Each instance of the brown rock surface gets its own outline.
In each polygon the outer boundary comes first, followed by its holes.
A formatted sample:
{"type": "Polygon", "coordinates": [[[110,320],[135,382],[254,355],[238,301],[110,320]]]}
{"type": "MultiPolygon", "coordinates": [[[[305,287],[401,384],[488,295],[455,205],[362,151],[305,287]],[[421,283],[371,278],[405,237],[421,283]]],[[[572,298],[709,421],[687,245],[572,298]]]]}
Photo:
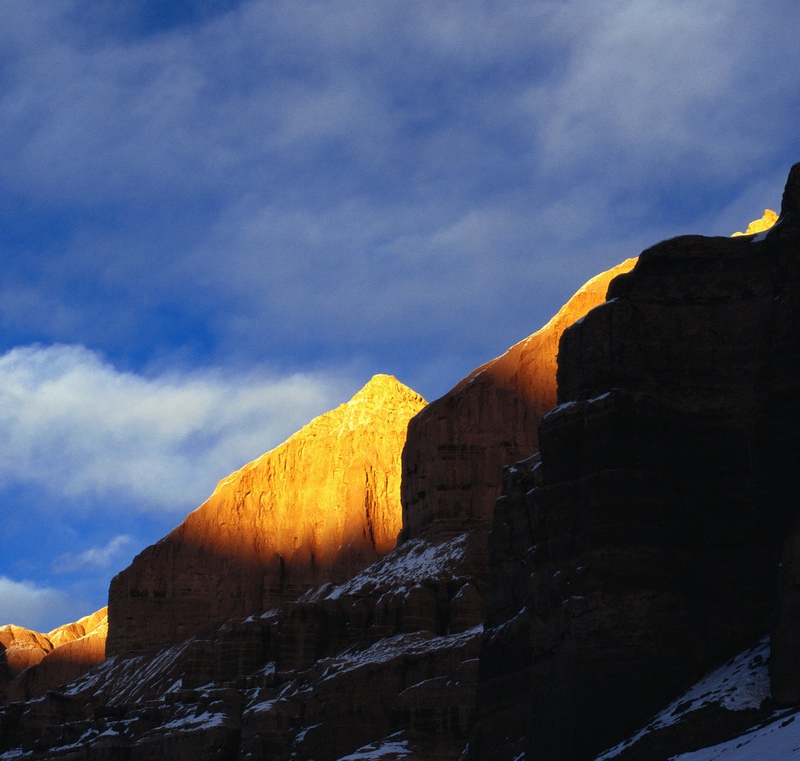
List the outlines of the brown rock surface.
{"type": "MultiPolygon", "coordinates": [[[[41,700],[0,710],[0,749],[41,759],[188,759],[237,758],[267,761],[312,758],[322,761],[366,756],[451,761],[460,757],[474,718],[479,648],[483,705],[471,748],[474,758],[570,758],[573,734],[599,744],[600,723],[585,722],[588,704],[610,713],[641,713],[640,695],[653,702],[669,692],[672,673],[653,691],[653,654],[681,667],[692,614],[708,626],[717,613],[730,614],[723,577],[701,576],[702,604],[688,605],[669,585],[690,552],[659,544],[663,495],[693,487],[692,464],[683,467],[680,448],[663,450],[686,419],[669,406],[652,428],[628,425],[649,402],[618,407],[617,393],[580,391],[582,402],[559,409],[542,427],[548,477],[536,456],[508,471],[492,534],[492,599],[488,635],[481,646],[487,563],[482,543],[499,486],[500,466],[537,450],[539,419],[555,405],[556,346],[566,327],[603,301],[610,280],[634,266],[633,259],[589,282],[545,328],[479,369],[414,419],[404,453],[404,540],[393,550],[398,511],[382,508],[397,491],[397,458],[406,432],[392,438],[424,403],[385,375],[377,379],[348,404],[312,423],[285,444],[224,480],[209,500],[169,536],[143,553],[112,585],[114,655],[66,688],[49,693],[41,700]],[[664,456],[654,474],[646,468],[629,477],[654,452],[664,456]],[[586,518],[597,506],[600,518],[586,518]]],[[[701,528],[700,554],[690,567],[728,570],[729,553],[740,537],[714,534],[720,523],[682,506],[670,527],[701,528]]],[[[679,399],[693,415],[703,391],[673,355],[660,359],[656,345],[640,381],[658,361],[680,369],[669,400],[679,399]]],[[[606,371],[602,353],[588,342],[572,352],[575,377],[596,378],[592,363],[606,371]]],[[[624,379],[642,336],[637,332],[613,359],[624,379]]],[[[698,440],[683,452],[696,459],[712,439],[703,435],[710,420],[701,415],[698,440]]],[[[693,668],[719,645],[691,637],[693,668]]],[[[606,305],[587,316],[588,330],[606,329],[606,305]]],[[[735,356],[741,333],[723,340],[725,359],[735,356]]],[[[740,466],[727,463],[728,449],[714,456],[727,477],[740,466]]],[[[716,636],[738,642],[749,623],[716,636]]],[[[744,617],[764,612],[745,595],[744,617]]],[[[656,278],[656,295],[668,305],[680,290],[661,295],[656,278]]],[[[644,336],[653,333],[659,320],[647,317],[644,336]]],[[[762,547],[744,561],[758,567],[762,547]]],[[[753,298],[762,295],[763,283],[756,278],[753,298]]],[[[689,256],[689,271],[706,270],[689,256]]],[[[705,355],[699,351],[687,355],[693,364],[705,355]]],[[[701,297],[715,302],[714,288],[701,297]]]]}
{"type": "Polygon", "coordinates": [[[107,631],[107,609],[104,608],[76,622],[64,625],[46,634],[11,625],[0,627],[0,644],[4,649],[0,654],[7,668],[7,679],[4,685],[0,685],[0,703],[35,698],[80,676],[102,660],[105,654],[105,642],[107,631]]]}
{"type": "Polygon", "coordinates": [[[105,608],[88,618],[91,622],[91,628],[86,629],[82,626],[70,625],[70,638],[58,644],[38,663],[19,675],[9,690],[9,698],[16,700],[30,700],[42,696],[47,692],[73,681],[104,660],[107,631],[107,617],[105,608]],[[77,634],[76,630],[84,629],[84,635],[71,636],[77,634]]]}
{"type": "Polygon", "coordinates": [[[2,649],[0,653],[8,673],[12,678],[31,666],[39,663],[46,654],[52,650],[53,646],[47,635],[14,625],[5,625],[0,628],[0,645],[2,649]]]}
{"type": "Polygon", "coordinates": [[[508,471],[505,495],[499,500],[491,536],[490,613],[482,654],[478,721],[469,747],[477,760],[508,759],[521,752],[534,759],[587,759],[623,738],[710,667],[754,643],[780,615],[773,636],[773,691],[797,696],[800,669],[797,552],[791,541],[787,546],[780,597],[777,585],[783,545],[797,514],[800,441],[800,167],[791,172],[778,224],[750,238],[677,237],[643,252],[635,269],[611,283],[608,301],[563,334],[559,355],[559,407],[545,417],[540,430],[541,456],[508,471]]]}
{"type": "Polygon", "coordinates": [[[419,539],[408,541],[342,585],[325,584],[262,615],[229,620],[221,626],[152,654],[122,658],[114,655],[64,689],[50,692],[41,700],[0,709],[0,754],[9,751],[40,759],[139,759],[169,756],[177,761],[201,761],[219,758],[282,761],[301,758],[334,761],[369,745],[402,747],[405,758],[454,760],[461,754],[474,713],[474,695],[482,627],[478,615],[466,615],[465,599],[474,594],[474,558],[464,534],[436,546],[419,539]]]}
{"type": "Polygon", "coordinates": [[[91,634],[98,637],[100,633],[107,631],[107,607],[100,608],[100,610],[73,623],[63,625],[48,633],[47,637],[55,648],[72,641],[91,634]]]}
{"type": "Polygon", "coordinates": [[[403,535],[409,537],[447,537],[478,526],[488,527],[500,487],[503,467],[538,450],[538,422],[556,403],[556,356],[561,335],[566,328],[604,300],[609,281],[634,267],[635,259],[630,259],[588,281],[543,328],[510,348],[501,356],[479,367],[441,398],[433,402],[411,421],[403,457],[403,535]]]}
{"type": "Polygon", "coordinates": [[[316,419],[279,446],[220,482],[212,496],[169,535],[143,552],[112,581],[109,598],[109,654],[133,654],[182,640],[208,623],[264,610],[295,597],[312,584],[343,581],[394,547],[401,526],[400,491],[400,458],[409,419],[424,407],[425,400],[390,376],[380,375],[372,379],[351,401],[316,419]]]}

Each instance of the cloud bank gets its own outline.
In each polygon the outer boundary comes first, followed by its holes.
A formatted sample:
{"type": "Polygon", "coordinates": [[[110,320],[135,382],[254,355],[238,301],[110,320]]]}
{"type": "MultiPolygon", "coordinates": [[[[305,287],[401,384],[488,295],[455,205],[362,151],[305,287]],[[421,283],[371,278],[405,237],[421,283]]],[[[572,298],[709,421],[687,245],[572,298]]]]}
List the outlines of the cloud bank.
{"type": "Polygon", "coordinates": [[[149,377],[120,371],[84,346],[19,347],[0,356],[0,436],[4,443],[0,463],[0,488],[27,483],[49,491],[53,498],[52,510],[59,510],[58,495],[104,502],[106,510],[114,511],[114,498],[124,498],[125,509],[183,511],[202,502],[220,478],[281,442],[317,415],[343,400],[344,382],[319,376],[297,374],[282,378],[255,374],[240,376],[215,371],[171,372],[149,377]]]}

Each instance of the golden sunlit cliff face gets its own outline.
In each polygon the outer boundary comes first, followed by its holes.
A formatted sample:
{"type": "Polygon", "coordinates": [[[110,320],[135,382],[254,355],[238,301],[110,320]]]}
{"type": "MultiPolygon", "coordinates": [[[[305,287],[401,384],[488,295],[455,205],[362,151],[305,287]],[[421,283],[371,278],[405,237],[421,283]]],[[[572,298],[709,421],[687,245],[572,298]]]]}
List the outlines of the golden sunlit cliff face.
{"type": "Polygon", "coordinates": [[[107,628],[107,608],[100,610],[75,622],[61,626],[46,634],[39,633],[19,626],[9,625],[0,627],[0,663],[5,666],[7,680],[5,685],[0,684],[0,703],[9,701],[35,698],[52,689],[76,678],[104,659],[107,628]]]}
{"type": "Polygon", "coordinates": [[[559,341],[565,329],[605,300],[608,286],[613,278],[632,269],[637,258],[631,258],[588,281],[543,328],[510,348],[501,356],[479,367],[441,398],[432,403],[411,422],[404,458],[403,502],[404,516],[404,536],[409,538],[452,535],[478,526],[488,527],[501,484],[502,468],[538,451],[538,427],[542,417],[556,405],[556,375],[559,341]]]}
{"type": "MultiPolygon", "coordinates": [[[[538,451],[538,431],[540,420],[557,405],[557,358],[560,339],[566,329],[604,301],[611,280],[632,270],[639,258],[633,257],[594,277],[581,287],[543,328],[510,348],[501,356],[479,367],[441,398],[432,403],[411,423],[404,460],[403,500],[404,510],[404,537],[446,536],[489,523],[501,486],[502,468],[538,451]]],[[[751,235],[769,229],[779,218],[773,211],[765,210],[763,217],[749,224],[746,232],[733,235],[751,235]]]]}
{"type": "Polygon", "coordinates": [[[169,535],[140,554],[128,568],[111,581],[108,654],[139,652],[180,640],[207,623],[261,611],[301,594],[309,585],[342,581],[394,548],[402,520],[400,501],[401,454],[409,420],[425,406],[424,399],[389,375],[377,375],[347,403],[315,419],[281,445],[221,481],[210,498],[169,535]]]}
{"type": "Polygon", "coordinates": [[[763,217],[760,219],[750,222],[745,232],[736,232],[730,237],[735,237],[756,234],[765,231],[772,227],[778,221],[778,214],[771,210],[765,209],[763,217]]]}

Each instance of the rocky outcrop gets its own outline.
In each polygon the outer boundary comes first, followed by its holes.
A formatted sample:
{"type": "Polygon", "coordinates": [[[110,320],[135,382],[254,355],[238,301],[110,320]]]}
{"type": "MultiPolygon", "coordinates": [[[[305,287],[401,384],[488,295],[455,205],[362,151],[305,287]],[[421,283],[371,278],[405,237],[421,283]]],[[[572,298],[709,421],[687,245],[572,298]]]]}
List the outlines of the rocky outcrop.
{"type": "Polygon", "coordinates": [[[499,495],[503,467],[538,450],[538,422],[556,405],[556,357],[560,337],[566,328],[605,300],[609,281],[634,267],[635,259],[629,259],[588,281],[543,328],[510,348],[501,356],[479,367],[441,398],[433,402],[411,421],[403,457],[403,537],[443,538],[476,528],[488,529],[496,500],[499,495]]]}
{"type": "Polygon", "coordinates": [[[770,228],[777,222],[779,216],[775,212],[769,209],[765,209],[763,216],[760,219],[750,222],[744,232],[737,232],[733,233],[732,237],[751,235],[768,230],[770,228]]]}
{"type": "MultiPolygon", "coordinates": [[[[414,439],[404,448],[404,462],[417,480],[433,480],[432,494],[445,502],[427,503],[417,487],[401,545],[356,575],[352,569],[392,547],[398,523],[381,530],[379,518],[363,519],[379,501],[371,484],[384,483],[386,495],[399,493],[396,460],[378,447],[402,440],[381,414],[399,425],[424,404],[409,391],[400,415],[369,387],[346,406],[314,422],[289,441],[222,482],[211,499],[161,542],[145,552],[111,584],[111,657],[89,675],[43,703],[5,715],[13,746],[55,757],[78,738],[89,758],[168,751],[177,758],[209,758],[218,753],[258,759],[306,758],[337,759],[362,748],[398,749],[403,758],[454,759],[461,755],[474,717],[478,659],[485,605],[487,564],[485,543],[489,509],[496,496],[501,463],[535,445],[539,417],[555,404],[555,347],[564,328],[603,300],[610,279],[634,265],[632,260],[588,282],[544,329],[473,373],[436,404],[436,415],[413,418],[414,439]],[[201,627],[209,612],[230,617],[226,624],[201,627]],[[140,654],[156,643],[163,647],[158,653],[140,654]],[[375,463],[392,474],[380,480],[375,463]],[[428,519],[430,510],[441,511],[443,520],[428,519]],[[468,505],[458,500],[472,492],[468,505]]],[[[379,383],[395,396],[396,386],[384,377],[379,383]]]]}
{"type": "Polygon", "coordinates": [[[769,637],[765,637],[753,647],[738,654],[706,675],[662,710],[622,743],[604,752],[595,761],[650,761],[679,757],[684,761],[731,758],[783,761],[795,754],[797,746],[797,727],[795,723],[800,712],[778,707],[772,702],[768,664],[770,654],[769,637]],[[697,756],[690,755],[697,750],[697,756]]]}
{"type": "Polygon", "coordinates": [[[53,645],[46,635],[15,625],[5,625],[0,628],[0,656],[2,660],[3,669],[8,678],[13,678],[26,669],[40,662],[45,655],[53,649],[53,645]]]}
{"type": "Polygon", "coordinates": [[[470,746],[474,759],[509,759],[522,752],[530,759],[587,759],[625,737],[712,665],[753,643],[777,621],[772,640],[773,692],[796,696],[800,659],[797,554],[791,541],[786,547],[780,596],[778,582],[784,544],[797,515],[798,489],[795,474],[800,463],[800,207],[800,167],[790,173],[779,222],[765,233],[732,239],[692,236],[669,240],[643,252],[634,270],[610,283],[608,300],[563,334],[559,354],[559,406],[545,417],[540,429],[540,455],[507,471],[505,495],[498,502],[491,539],[490,614],[481,659],[479,717],[470,746]]]}
{"type": "Polygon", "coordinates": [[[246,758],[262,761],[303,758],[334,761],[366,747],[400,748],[404,759],[456,759],[462,752],[472,720],[482,624],[474,600],[474,561],[465,534],[438,545],[411,539],[342,585],[325,584],[262,615],[235,619],[153,654],[122,658],[114,655],[68,687],[32,703],[12,705],[0,711],[0,753],[13,751],[20,758],[135,759],[169,755],[174,759],[246,758]]]}
{"type": "Polygon", "coordinates": [[[0,686],[0,703],[36,698],[80,676],[104,659],[107,628],[107,608],[102,609],[76,622],[64,625],[46,634],[11,625],[0,627],[0,657],[6,676],[0,686]]]}
{"type": "MultiPolygon", "coordinates": [[[[355,568],[390,548],[399,525],[376,531],[377,519],[363,520],[365,509],[379,501],[357,490],[342,494],[341,478],[327,476],[344,473],[350,486],[376,484],[375,463],[387,462],[372,439],[362,458],[344,438],[365,428],[386,443],[385,426],[362,402],[375,395],[370,387],[348,405],[316,421],[283,445],[222,482],[211,499],[162,542],[147,550],[111,586],[111,658],[82,681],[19,714],[5,714],[18,747],[56,753],[79,737],[88,754],[170,752],[180,758],[205,758],[238,747],[240,756],[254,758],[338,758],[362,748],[400,748],[405,758],[456,759],[462,753],[474,715],[479,647],[486,604],[486,533],[490,508],[497,495],[500,464],[535,445],[539,418],[555,404],[555,349],[563,328],[603,300],[610,279],[634,265],[633,259],[587,283],[545,328],[470,375],[436,405],[436,415],[412,419],[416,437],[404,449],[404,462],[417,479],[432,479],[443,521],[426,519],[430,504],[416,491],[401,545],[350,580],[355,568]],[[320,516],[319,504],[353,505],[337,523],[320,516]],[[209,612],[231,617],[226,624],[204,626],[209,612]],[[157,643],[165,649],[141,655],[157,643]],[[147,722],[142,720],[143,704],[149,705],[147,722]],[[295,480],[275,477],[292,472],[295,480]]],[[[385,478],[386,493],[400,493],[397,478],[385,478]]],[[[415,411],[411,404],[392,420],[408,420],[415,411]]],[[[385,412],[394,406],[385,400],[371,406],[385,412]]]]}
{"type": "Polygon", "coordinates": [[[210,623],[263,611],[298,596],[308,585],[343,581],[394,547],[401,526],[400,489],[400,458],[409,419],[426,405],[422,398],[389,375],[375,376],[351,401],[316,419],[279,446],[220,482],[212,496],[169,535],[137,556],[131,566],[112,580],[109,596],[109,654],[136,654],[182,640],[210,623]]]}

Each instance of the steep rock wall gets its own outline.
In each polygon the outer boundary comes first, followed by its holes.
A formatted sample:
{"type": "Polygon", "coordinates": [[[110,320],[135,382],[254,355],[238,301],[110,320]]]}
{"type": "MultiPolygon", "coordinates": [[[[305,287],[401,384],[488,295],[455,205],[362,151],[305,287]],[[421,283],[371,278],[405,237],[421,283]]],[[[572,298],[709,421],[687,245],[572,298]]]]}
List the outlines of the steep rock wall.
{"type": "MultiPolygon", "coordinates": [[[[134,759],[170,757],[176,761],[210,761],[218,758],[283,761],[300,758],[335,761],[366,745],[402,747],[404,758],[454,760],[461,755],[474,713],[474,698],[482,625],[474,603],[474,570],[465,534],[434,546],[422,540],[408,541],[341,585],[325,584],[262,615],[232,619],[217,627],[151,654],[125,658],[111,657],[75,682],[36,701],[0,708],[0,755],[40,759],[134,759]]],[[[391,758],[377,753],[358,756],[391,758]]]]}
{"type": "Polygon", "coordinates": [[[566,328],[605,300],[609,281],[634,267],[635,259],[629,259],[588,281],[542,329],[508,349],[503,355],[479,367],[441,398],[431,403],[410,422],[403,458],[403,537],[445,538],[476,527],[487,528],[500,490],[502,467],[538,450],[538,422],[556,405],[556,358],[559,340],[566,328]]]}
{"type": "Polygon", "coordinates": [[[400,458],[409,419],[426,405],[423,399],[391,376],[376,376],[349,402],[316,419],[284,443],[220,482],[210,499],[191,514],[173,532],[138,556],[130,567],[112,579],[109,597],[109,654],[133,654],[182,640],[207,624],[268,609],[300,594],[309,585],[345,580],[394,547],[401,526],[400,491],[400,458]]]}
{"type": "Polygon", "coordinates": [[[642,253],[634,270],[611,283],[607,301],[563,334],[559,355],[559,406],[544,419],[540,431],[541,455],[507,471],[505,494],[498,502],[491,539],[490,614],[481,657],[479,715],[470,746],[474,759],[509,759],[524,751],[529,759],[586,760],[623,738],[712,665],[753,644],[778,618],[773,637],[773,694],[797,695],[800,615],[795,544],[788,542],[779,586],[782,552],[797,514],[800,449],[800,168],[791,171],[778,224],[764,233],[730,239],[693,236],[666,241],[642,253]]]}

